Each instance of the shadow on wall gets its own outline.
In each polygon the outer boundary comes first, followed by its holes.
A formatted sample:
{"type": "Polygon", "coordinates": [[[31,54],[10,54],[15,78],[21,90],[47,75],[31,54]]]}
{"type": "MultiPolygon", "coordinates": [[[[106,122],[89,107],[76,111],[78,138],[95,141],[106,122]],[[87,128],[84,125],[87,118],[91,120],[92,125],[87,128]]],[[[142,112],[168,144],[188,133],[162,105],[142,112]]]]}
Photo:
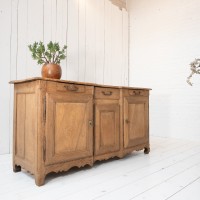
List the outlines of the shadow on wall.
{"type": "Polygon", "coordinates": [[[150,105],[149,107],[150,111],[149,115],[150,123],[150,135],[162,137],[170,137],[170,99],[169,95],[153,95],[153,93],[150,97],[150,105]]]}

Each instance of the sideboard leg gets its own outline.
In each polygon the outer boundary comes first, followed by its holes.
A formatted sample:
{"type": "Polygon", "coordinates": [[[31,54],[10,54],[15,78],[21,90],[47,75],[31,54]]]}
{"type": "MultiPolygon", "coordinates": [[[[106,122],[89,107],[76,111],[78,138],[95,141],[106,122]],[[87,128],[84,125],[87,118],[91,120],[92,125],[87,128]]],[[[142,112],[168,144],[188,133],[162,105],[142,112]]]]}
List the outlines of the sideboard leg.
{"type": "Polygon", "coordinates": [[[150,150],[150,147],[145,147],[144,150],[144,154],[149,154],[150,150]]]}
{"type": "Polygon", "coordinates": [[[45,175],[35,175],[35,183],[37,186],[41,186],[44,185],[45,181],[45,175]]]}
{"type": "Polygon", "coordinates": [[[13,168],[13,172],[20,172],[21,170],[21,166],[15,165],[14,163],[13,168]]]}

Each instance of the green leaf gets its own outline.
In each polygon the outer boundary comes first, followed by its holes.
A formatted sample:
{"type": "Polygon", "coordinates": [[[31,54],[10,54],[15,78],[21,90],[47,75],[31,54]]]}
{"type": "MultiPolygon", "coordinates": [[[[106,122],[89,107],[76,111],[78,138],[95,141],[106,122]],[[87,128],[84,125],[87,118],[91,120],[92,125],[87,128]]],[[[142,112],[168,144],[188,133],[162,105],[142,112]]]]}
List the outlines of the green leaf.
{"type": "Polygon", "coordinates": [[[53,62],[59,64],[61,60],[66,58],[66,51],[67,47],[65,44],[61,49],[60,46],[58,42],[54,42],[50,41],[47,45],[46,48],[42,41],[38,42],[35,42],[31,45],[32,44],[28,45],[28,47],[31,53],[33,59],[36,60],[38,64],[48,63],[53,62]]]}

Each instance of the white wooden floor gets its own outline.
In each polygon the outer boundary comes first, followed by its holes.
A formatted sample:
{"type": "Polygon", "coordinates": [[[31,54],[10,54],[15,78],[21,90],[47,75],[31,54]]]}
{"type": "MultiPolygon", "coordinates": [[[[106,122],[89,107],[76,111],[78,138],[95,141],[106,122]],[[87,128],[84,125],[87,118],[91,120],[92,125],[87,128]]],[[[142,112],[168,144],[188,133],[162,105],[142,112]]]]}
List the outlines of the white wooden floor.
{"type": "Polygon", "coordinates": [[[158,138],[153,137],[151,140],[151,151],[149,155],[143,154],[143,151],[136,152],[123,159],[115,159],[111,161],[99,162],[92,168],[87,167],[80,169],[74,169],[64,173],[55,174],[47,176],[46,183],[44,186],[40,187],[35,186],[33,177],[24,171],[17,173],[12,173],[12,166],[11,155],[0,155],[0,199],[3,200],[46,200],[91,200],[95,199],[102,200],[131,200],[129,199],[140,200],[144,199],[151,200],[164,200],[168,199],[173,200],[200,200],[200,142],[195,142],[173,139],[158,138]]]}

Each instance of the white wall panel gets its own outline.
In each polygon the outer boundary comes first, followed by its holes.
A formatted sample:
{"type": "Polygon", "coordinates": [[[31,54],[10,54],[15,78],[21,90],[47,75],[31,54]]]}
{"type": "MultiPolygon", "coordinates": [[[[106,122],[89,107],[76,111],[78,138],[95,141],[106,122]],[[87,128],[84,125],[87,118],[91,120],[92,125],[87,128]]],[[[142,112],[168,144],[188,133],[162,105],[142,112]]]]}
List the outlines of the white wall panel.
{"type": "MultiPolygon", "coordinates": [[[[51,13],[51,22],[50,20],[51,26],[51,39],[52,41],[56,41],[57,29],[57,6],[58,0],[51,0],[51,11],[50,9],[51,13]]],[[[47,15],[48,17],[48,12],[47,15]]]]}
{"type": "Polygon", "coordinates": [[[97,23],[95,25],[95,34],[96,40],[95,38],[96,44],[95,52],[96,68],[96,76],[95,74],[96,79],[96,83],[101,84],[105,83],[104,82],[104,73],[105,55],[105,27],[105,0],[100,0],[102,1],[96,0],[96,5],[98,9],[96,9],[96,21],[97,23]]]}
{"type": "MultiPolygon", "coordinates": [[[[68,8],[68,4],[66,0],[58,0],[57,3],[57,25],[56,40],[61,46],[66,45],[67,45],[67,18],[68,8]]],[[[67,64],[66,60],[62,60],[60,64],[62,67],[62,79],[66,79],[67,71],[67,64]]]]}
{"type": "MultiPolygon", "coordinates": [[[[67,38],[68,22],[67,24],[68,18],[68,1],[64,0],[62,0],[62,37],[61,35],[62,39],[62,43],[60,44],[66,45],[68,46],[67,42],[67,38]]],[[[62,62],[61,60],[62,72],[62,79],[67,79],[67,60],[63,60],[62,62]]]]}
{"type": "Polygon", "coordinates": [[[117,7],[116,6],[112,6],[111,9],[111,17],[112,21],[111,30],[111,69],[111,84],[114,85],[122,85],[122,77],[121,75],[123,71],[122,68],[122,48],[123,50],[122,41],[122,14],[121,10],[117,7]],[[113,73],[114,72],[116,73],[113,73]]]}
{"type": "MultiPolygon", "coordinates": [[[[61,0],[57,0],[56,6],[55,10],[56,8],[56,28],[55,33],[56,33],[55,37],[55,41],[59,42],[59,44],[63,45],[63,32],[65,32],[61,29],[63,29],[63,1],[61,0]]],[[[67,13],[67,10],[66,11],[67,13]]]]}
{"type": "Polygon", "coordinates": [[[129,72],[129,65],[128,61],[129,51],[129,27],[128,12],[124,9],[122,9],[122,26],[123,24],[122,31],[122,85],[127,86],[129,83],[129,78],[128,80],[129,72]]]}
{"type": "Polygon", "coordinates": [[[79,39],[78,37],[79,43],[78,56],[79,61],[78,76],[78,80],[83,82],[85,81],[86,63],[86,0],[79,0],[79,21],[78,25],[79,31],[79,39]]]}
{"type": "Polygon", "coordinates": [[[53,40],[52,35],[53,30],[51,29],[53,29],[52,24],[53,26],[52,21],[52,9],[56,9],[52,7],[52,0],[44,0],[44,9],[43,13],[44,23],[43,27],[44,33],[44,41],[43,41],[46,45],[49,41],[53,40]]]}
{"type": "Polygon", "coordinates": [[[27,44],[28,34],[28,1],[26,0],[19,0],[18,5],[18,13],[17,17],[18,21],[18,26],[17,31],[18,39],[17,44],[18,42],[18,47],[17,64],[17,78],[20,79],[25,79],[27,76],[27,56],[28,48],[27,44]],[[24,59],[21,59],[22,58],[24,59]]]}
{"type": "MultiPolygon", "coordinates": [[[[26,77],[23,78],[30,77],[36,77],[41,76],[41,66],[37,64],[37,61],[32,59],[31,54],[30,50],[29,52],[27,45],[32,44],[36,41],[42,41],[43,39],[43,19],[44,21],[43,14],[44,13],[43,6],[43,0],[29,0],[28,3],[28,20],[27,18],[28,23],[27,34],[28,36],[27,43],[26,47],[28,52],[27,59],[27,70],[26,77]]],[[[17,58],[20,60],[21,60],[25,59],[25,55],[23,56],[22,54],[22,57],[17,58]]],[[[17,66],[17,70],[19,67],[21,66],[17,66]]],[[[21,45],[23,44],[18,44],[21,45]]]]}
{"type": "Polygon", "coordinates": [[[0,154],[4,153],[9,152],[9,113],[10,115],[9,108],[9,101],[10,95],[9,91],[10,87],[8,83],[10,79],[10,40],[11,34],[10,36],[11,30],[11,1],[6,0],[2,0],[0,6],[0,25],[1,29],[0,38],[0,50],[1,60],[0,58],[1,69],[0,78],[1,96],[0,103],[1,101],[0,108],[0,154]]]}
{"type": "MultiPolygon", "coordinates": [[[[11,19],[10,39],[10,58],[9,56],[10,62],[10,80],[16,80],[17,78],[17,56],[18,42],[17,44],[18,38],[18,30],[17,32],[18,26],[18,3],[20,3],[16,0],[12,0],[10,1],[11,5],[11,19]]],[[[12,137],[13,139],[13,113],[14,107],[13,109],[14,99],[14,86],[12,85],[10,85],[10,95],[9,100],[10,98],[9,113],[9,135],[10,137],[8,138],[10,146],[10,151],[12,151],[13,142],[12,137]]],[[[0,131],[3,132],[3,128],[0,128],[0,131]]],[[[3,148],[0,150],[1,151],[3,148]]]]}
{"type": "Polygon", "coordinates": [[[109,1],[105,1],[105,54],[104,71],[104,84],[112,84],[112,59],[111,61],[112,49],[111,43],[112,37],[112,6],[113,6],[111,2],[109,1]]]}
{"type": "Polygon", "coordinates": [[[78,10],[79,12],[78,0],[72,0],[74,1],[69,0],[68,3],[68,25],[67,40],[68,48],[67,53],[68,51],[67,66],[67,79],[69,80],[73,80],[78,81],[78,69],[79,65],[78,58],[79,36],[79,31],[78,33],[79,28],[78,23],[79,25],[79,15],[78,10]]]}
{"type": "Polygon", "coordinates": [[[87,0],[86,3],[86,68],[85,77],[85,81],[90,82],[95,82],[96,70],[95,50],[96,48],[95,33],[96,19],[96,15],[97,5],[95,0],[87,0]]]}
{"type": "Polygon", "coordinates": [[[62,79],[91,82],[103,84],[111,84],[120,85],[124,83],[129,84],[124,79],[128,72],[127,64],[128,62],[128,44],[127,46],[128,39],[127,35],[128,27],[124,24],[124,20],[128,21],[128,15],[126,10],[121,10],[117,7],[107,0],[14,0],[0,0],[0,24],[4,31],[1,31],[0,43],[1,65],[4,70],[1,74],[0,83],[3,92],[0,97],[1,107],[0,118],[1,122],[0,131],[0,154],[7,153],[12,150],[13,116],[13,85],[8,84],[9,80],[21,79],[38,76],[41,77],[41,68],[33,58],[32,60],[31,53],[28,49],[28,45],[32,44],[36,41],[43,41],[46,45],[50,40],[59,42],[61,46],[67,43],[67,59],[61,62],[62,72],[63,72],[62,79]]]}

